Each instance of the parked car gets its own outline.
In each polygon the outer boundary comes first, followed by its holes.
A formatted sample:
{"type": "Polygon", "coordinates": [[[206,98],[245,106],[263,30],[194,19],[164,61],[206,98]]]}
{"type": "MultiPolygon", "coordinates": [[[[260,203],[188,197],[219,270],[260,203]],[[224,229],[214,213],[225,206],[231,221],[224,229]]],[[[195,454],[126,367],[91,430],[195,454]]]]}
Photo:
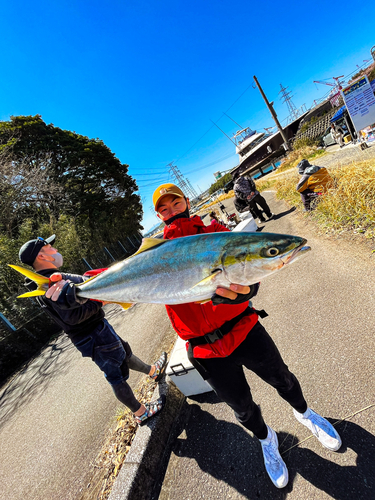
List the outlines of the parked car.
{"type": "Polygon", "coordinates": [[[234,181],[232,180],[230,181],[226,184],[225,184],[223,189],[225,193],[227,193],[233,189],[234,181]]]}
{"type": "Polygon", "coordinates": [[[332,131],[331,127],[327,127],[329,128],[324,132],[322,139],[322,146],[326,147],[331,145],[336,144],[336,140],[333,137],[331,131],[332,133],[332,131]]]}
{"type": "MultiPolygon", "coordinates": [[[[336,144],[336,140],[333,138],[331,126],[330,125],[324,133],[321,140],[321,146],[326,147],[331,145],[336,144]]],[[[350,134],[345,123],[346,122],[340,122],[341,121],[337,122],[338,127],[339,126],[343,129],[344,133],[344,137],[345,137],[350,134]]]]}

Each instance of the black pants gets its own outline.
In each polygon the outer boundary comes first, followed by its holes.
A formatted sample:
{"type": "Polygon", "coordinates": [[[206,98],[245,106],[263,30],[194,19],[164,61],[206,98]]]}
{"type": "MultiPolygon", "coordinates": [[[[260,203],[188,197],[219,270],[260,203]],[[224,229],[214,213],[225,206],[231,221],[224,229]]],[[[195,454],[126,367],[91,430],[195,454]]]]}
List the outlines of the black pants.
{"type": "Polygon", "coordinates": [[[307,189],[300,193],[303,204],[306,211],[310,211],[314,209],[319,200],[319,195],[313,191],[309,189],[307,189]]]}
{"type": "Polygon", "coordinates": [[[253,432],[256,437],[263,439],[267,437],[267,429],[259,408],[253,401],[251,391],[244,374],[243,366],[252,371],[278,391],[279,395],[298,411],[302,413],[308,409],[298,379],[289,371],[272,339],[262,325],[258,322],[249,333],[244,341],[229,357],[221,358],[199,359],[199,362],[209,374],[207,381],[219,397],[232,408],[238,421],[245,427],[253,432]]]}
{"type": "Polygon", "coordinates": [[[257,194],[249,203],[249,207],[250,211],[254,218],[258,218],[262,220],[264,219],[264,214],[263,216],[262,212],[265,212],[266,216],[270,217],[272,213],[264,197],[260,194],[257,194]],[[258,204],[261,208],[257,207],[258,204]]]}

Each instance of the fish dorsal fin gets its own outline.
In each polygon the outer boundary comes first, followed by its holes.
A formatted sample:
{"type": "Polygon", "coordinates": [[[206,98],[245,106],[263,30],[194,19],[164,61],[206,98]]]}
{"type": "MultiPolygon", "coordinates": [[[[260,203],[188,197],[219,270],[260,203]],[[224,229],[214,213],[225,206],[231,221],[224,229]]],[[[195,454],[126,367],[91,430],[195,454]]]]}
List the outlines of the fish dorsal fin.
{"type": "Polygon", "coordinates": [[[141,246],[138,250],[138,251],[133,254],[132,257],[143,252],[150,250],[150,249],[161,245],[162,244],[167,242],[168,240],[163,239],[149,238],[143,238],[141,246]]]}
{"type": "Polygon", "coordinates": [[[76,285],[79,289],[79,286],[87,283],[90,281],[94,280],[95,279],[103,273],[99,273],[99,274],[92,276],[80,283],[77,283],[76,285]]]}

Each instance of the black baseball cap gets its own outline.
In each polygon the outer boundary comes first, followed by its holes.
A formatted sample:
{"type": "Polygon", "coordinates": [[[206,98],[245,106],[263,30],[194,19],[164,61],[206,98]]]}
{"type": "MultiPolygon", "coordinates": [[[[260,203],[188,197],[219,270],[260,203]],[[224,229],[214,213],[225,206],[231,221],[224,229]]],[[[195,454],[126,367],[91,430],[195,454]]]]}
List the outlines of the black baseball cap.
{"type": "Polygon", "coordinates": [[[38,237],[25,243],[21,248],[19,252],[19,258],[24,264],[32,265],[41,249],[44,245],[53,244],[57,236],[53,235],[46,239],[38,237]]]}

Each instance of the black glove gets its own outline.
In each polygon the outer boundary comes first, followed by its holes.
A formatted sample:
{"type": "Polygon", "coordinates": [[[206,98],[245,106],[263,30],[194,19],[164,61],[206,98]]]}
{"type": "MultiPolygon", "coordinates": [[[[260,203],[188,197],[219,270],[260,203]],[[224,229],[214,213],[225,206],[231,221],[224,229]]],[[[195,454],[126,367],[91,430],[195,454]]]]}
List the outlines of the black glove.
{"type": "Polygon", "coordinates": [[[76,288],[74,283],[67,282],[62,289],[56,302],[57,306],[62,309],[70,309],[79,307],[83,304],[87,302],[88,299],[84,298],[81,298],[76,295],[76,288]]]}
{"type": "Polygon", "coordinates": [[[213,305],[225,304],[234,305],[243,303],[248,301],[257,294],[257,293],[259,289],[260,283],[255,283],[257,284],[250,285],[250,292],[247,294],[239,294],[238,292],[236,299],[231,299],[220,296],[215,293],[211,298],[213,305]]]}

